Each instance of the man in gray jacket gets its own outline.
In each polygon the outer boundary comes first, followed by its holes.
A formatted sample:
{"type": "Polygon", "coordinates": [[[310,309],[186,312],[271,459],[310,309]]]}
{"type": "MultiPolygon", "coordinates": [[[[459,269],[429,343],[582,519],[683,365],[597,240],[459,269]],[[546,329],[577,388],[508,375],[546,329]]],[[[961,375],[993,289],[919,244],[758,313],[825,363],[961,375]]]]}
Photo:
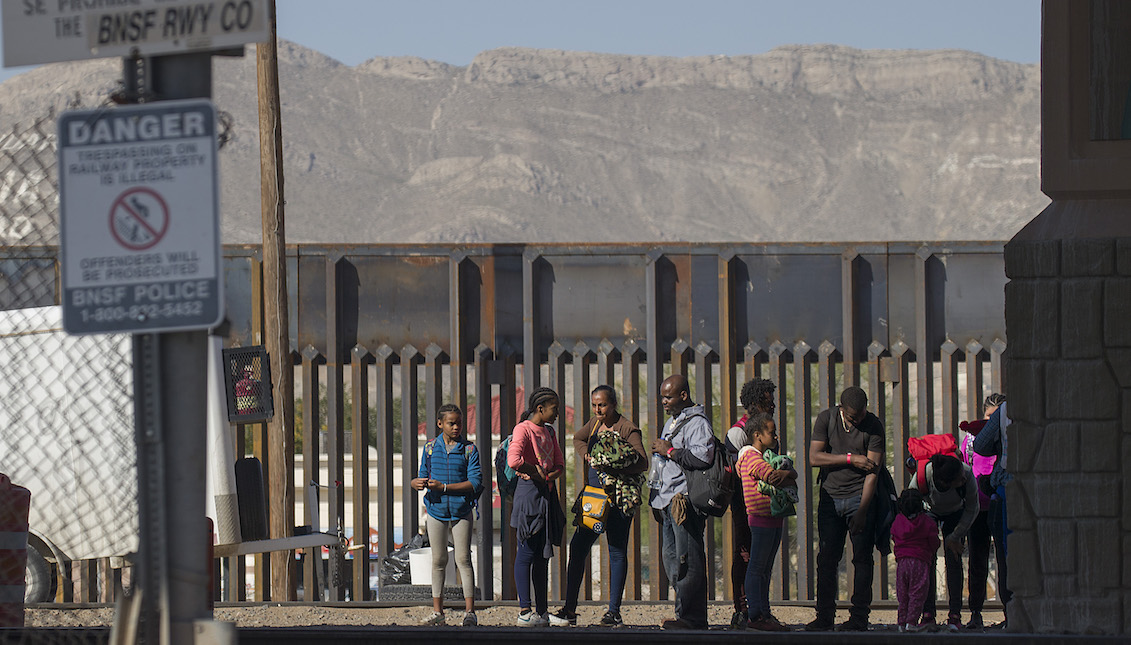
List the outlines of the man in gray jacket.
{"type": "Polygon", "coordinates": [[[656,440],[652,441],[653,460],[659,460],[660,474],[651,487],[650,504],[662,518],[664,568],[675,590],[675,619],[662,622],[663,629],[707,629],[707,587],[704,533],[706,517],[689,502],[685,470],[706,470],[714,458],[713,432],[703,407],[691,401],[687,379],[681,375],[674,375],[661,382],[660,395],[664,409],[671,417],[656,440]]]}
{"type": "MultiPolygon", "coordinates": [[[[925,469],[925,482],[918,482],[918,475],[912,478],[910,487],[923,491],[929,514],[938,521],[944,540],[944,552],[949,608],[947,627],[949,631],[957,631],[962,627],[961,616],[963,581],[964,576],[962,562],[963,543],[979,511],[976,481],[971,467],[953,456],[945,455],[934,455],[925,469]]],[[[936,567],[931,567],[928,594],[924,609],[924,620],[933,619],[936,611],[937,587],[936,567]]]]}

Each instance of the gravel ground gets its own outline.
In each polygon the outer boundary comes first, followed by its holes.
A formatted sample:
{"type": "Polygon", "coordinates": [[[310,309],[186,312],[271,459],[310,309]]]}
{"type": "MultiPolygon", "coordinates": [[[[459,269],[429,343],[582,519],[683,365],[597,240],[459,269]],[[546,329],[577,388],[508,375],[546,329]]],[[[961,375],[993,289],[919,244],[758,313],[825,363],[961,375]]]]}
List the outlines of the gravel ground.
{"type": "MultiPolygon", "coordinates": [[[[324,625],[370,625],[393,626],[419,625],[431,612],[431,608],[424,606],[403,607],[357,606],[346,607],[323,605],[265,603],[261,604],[217,607],[214,614],[217,620],[235,622],[238,627],[290,627],[324,625]]],[[[85,608],[37,608],[26,609],[25,619],[27,627],[66,626],[109,626],[113,619],[113,609],[109,607],[85,608]]],[[[626,626],[656,628],[662,620],[674,617],[671,603],[629,603],[622,607],[622,617],[626,626]]],[[[481,627],[513,626],[517,611],[515,604],[499,604],[478,609],[477,614],[481,627]]],[[[798,629],[814,617],[812,607],[782,605],[774,607],[774,614],[784,623],[798,629]]],[[[732,612],[731,603],[713,602],[709,608],[712,628],[723,628],[729,625],[732,612]]],[[[895,608],[874,609],[871,616],[873,630],[893,630],[896,617],[895,608]]],[[[579,609],[578,626],[596,625],[606,609],[602,604],[583,604],[579,609]]],[[[462,609],[448,608],[449,624],[459,625],[463,617],[462,609]]],[[[983,614],[987,625],[999,622],[1004,619],[1001,611],[988,611],[983,614]]],[[[838,621],[847,620],[847,610],[840,610],[837,617],[838,621]]],[[[550,610],[555,611],[561,605],[551,603],[550,610]]]]}

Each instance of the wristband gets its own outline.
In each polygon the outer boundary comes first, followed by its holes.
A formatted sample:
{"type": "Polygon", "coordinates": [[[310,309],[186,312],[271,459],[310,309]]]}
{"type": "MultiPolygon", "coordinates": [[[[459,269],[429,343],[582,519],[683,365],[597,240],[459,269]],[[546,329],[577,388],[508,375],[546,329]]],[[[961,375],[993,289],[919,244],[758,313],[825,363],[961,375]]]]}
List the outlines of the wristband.
{"type": "Polygon", "coordinates": [[[670,459],[672,458],[672,454],[674,450],[674,446],[670,447],[666,453],[667,457],[670,459]]]}
{"type": "Polygon", "coordinates": [[[848,452],[846,456],[846,462],[848,465],[852,465],[852,453],[848,452]]]}
{"type": "Polygon", "coordinates": [[[447,486],[446,482],[444,485],[443,492],[444,493],[446,494],[447,486]]]}

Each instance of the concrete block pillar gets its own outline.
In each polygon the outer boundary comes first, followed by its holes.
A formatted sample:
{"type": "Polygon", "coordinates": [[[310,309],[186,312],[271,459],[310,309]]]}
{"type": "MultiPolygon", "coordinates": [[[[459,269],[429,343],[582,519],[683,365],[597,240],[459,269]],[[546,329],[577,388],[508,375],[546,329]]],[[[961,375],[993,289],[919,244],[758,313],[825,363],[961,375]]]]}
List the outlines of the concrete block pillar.
{"type": "Polygon", "coordinates": [[[1012,533],[1008,538],[1009,582],[1015,597],[1009,608],[1010,631],[1060,633],[1125,634],[1131,624],[1131,199],[1056,200],[1005,246],[1007,276],[1006,321],[1009,343],[1005,364],[1009,413],[1013,421],[1009,429],[1009,467],[1015,478],[1006,489],[1012,533]]]}

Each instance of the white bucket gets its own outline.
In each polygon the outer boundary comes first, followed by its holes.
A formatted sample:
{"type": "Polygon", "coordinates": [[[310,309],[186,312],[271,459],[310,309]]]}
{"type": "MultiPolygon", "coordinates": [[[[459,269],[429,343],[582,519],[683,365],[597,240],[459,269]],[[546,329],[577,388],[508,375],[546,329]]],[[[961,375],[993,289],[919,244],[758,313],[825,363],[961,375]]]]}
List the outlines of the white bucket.
{"type": "MultiPolygon", "coordinates": [[[[411,584],[416,585],[432,585],[432,553],[430,547],[413,550],[409,552],[409,557],[411,584]]],[[[445,574],[445,585],[456,585],[454,548],[450,546],[447,548],[448,558],[445,574]]]]}

